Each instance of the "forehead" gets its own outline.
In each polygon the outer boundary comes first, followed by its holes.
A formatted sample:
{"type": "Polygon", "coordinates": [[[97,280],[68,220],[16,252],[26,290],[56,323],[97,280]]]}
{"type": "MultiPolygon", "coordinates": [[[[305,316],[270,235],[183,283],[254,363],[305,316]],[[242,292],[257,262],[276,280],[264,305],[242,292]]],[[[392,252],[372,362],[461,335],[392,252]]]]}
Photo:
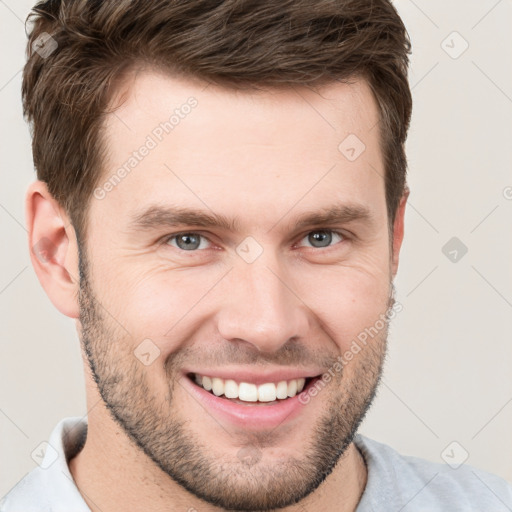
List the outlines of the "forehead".
{"type": "MultiPolygon", "coordinates": [[[[168,120],[193,97],[200,109],[193,108],[194,113],[175,135],[196,131],[200,126],[202,134],[213,133],[218,137],[223,133],[236,134],[241,141],[254,139],[263,142],[275,143],[274,137],[284,121],[289,125],[286,133],[278,133],[282,139],[288,134],[293,141],[309,135],[307,131],[336,132],[335,141],[347,130],[359,132],[361,136],[373,129],[378,121],[377,105],[368,83],[362,78],[353,77],[347,82],[335,81],[321,87],[311,87],[290,85],[277,88],[264,88],[260,90],[242,90],[234,88],[225,88],[196,79],[173,76],[154,70],[139,71],[132,73],[121,83],[111,101],[114,112],[106,118],[107,134],[111,140],[120,135],[125,136],[135,131],[148,133],[159,124],[168,120]],[[308,122],[298,125],[296,121],[308,122]]],[[[179,121],[174,120],[174,129],[184,118],[178,111],[179,121]]]]}
{"type": "Polygon", "coordinates": [[[306,87],[292,87],[259,91],[234,90],[145,70],[129,78],[113,101],[117,108],[106,117],[104,128],[107,155],[98,185],[105,193],[101,200],[92,200],[91,217],[102,218],[102,224],[115,213],[117,222],[130,221],[134,209],[154,203],[214,209],[227,216],[245,214],[262,223],[265,217],[280,216],[294,205],[309,210],[323,201],[361,202],[374,209],[385,211],[383,167],[379,141],[378,108],[366,81],[354,79],[349,83],[335,82],[316,90],[306,87]]]}

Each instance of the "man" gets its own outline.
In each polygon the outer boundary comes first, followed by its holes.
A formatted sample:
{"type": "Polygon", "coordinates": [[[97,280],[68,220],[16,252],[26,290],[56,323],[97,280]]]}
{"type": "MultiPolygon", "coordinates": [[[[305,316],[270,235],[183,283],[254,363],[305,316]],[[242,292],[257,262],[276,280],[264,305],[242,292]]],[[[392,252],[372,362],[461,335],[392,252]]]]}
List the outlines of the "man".
{"type": "Polygon", "coordinates": [[[217,2],[153,0],[81,1],[47,1],[35,7],[23,83],[24,110],[33,127],[33,153],[39,179],[28,188],[26,210],[32,261],[42,286],[59,311],[76,321],[86,372],[88,417],[62,419],[51,435],[43,463],[9,493],[0,507],[1,511],[234,510],[336,511],[407,510],[511,510],[512,488],[501,478],[465,465],[458,469],[399,454],[390,447],[356,433],[378,387],[385,357],[388,322],[398,309],[393,297],[408,194],[404,146],[411,113],[411,96],[407,81],[409,43],[404,26],[389,1],[301,1],[217,2]]]}

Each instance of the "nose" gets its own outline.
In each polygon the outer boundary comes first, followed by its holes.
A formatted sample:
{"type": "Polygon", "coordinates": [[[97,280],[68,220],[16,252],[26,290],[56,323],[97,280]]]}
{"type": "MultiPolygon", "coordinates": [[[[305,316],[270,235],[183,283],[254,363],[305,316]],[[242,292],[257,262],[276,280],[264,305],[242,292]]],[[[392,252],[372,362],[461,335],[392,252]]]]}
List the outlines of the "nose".
{"type": "Polygon", "coordinates": [[[294,291],[289,274],[277,271],[278,267],[273,258],[261,258],[250,264],[243,261],[235,263],[235,267],[228,275],[222,291],[223,299],[217,315],[217,327],[221,336],[228,341],[242,341],[252,345],[262,352],[276,352],[291,339],[297,337],[304,338],[309,325],[307,307],[294,291]]]}

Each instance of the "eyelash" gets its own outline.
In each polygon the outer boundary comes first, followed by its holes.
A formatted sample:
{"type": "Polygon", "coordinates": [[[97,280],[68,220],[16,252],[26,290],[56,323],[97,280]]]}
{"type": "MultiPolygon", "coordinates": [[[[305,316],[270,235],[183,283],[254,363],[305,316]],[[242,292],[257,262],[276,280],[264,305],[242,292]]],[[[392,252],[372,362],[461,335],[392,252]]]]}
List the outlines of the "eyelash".
{"type": "MultiPolygon", "coordinates": [[[[317,248],[310,246],[306,246],[307,248],[312,249],[316,249],[320,250],[327,251],[338,244],[349,239],[349,237],[344,233],[337,231],[329,229],[318,229],[309,231],[300,237],[300,242],[311,233],[316,233],[320,232],[327,233],[341,237],[340,241],[326,247],[321,247],[317,248]]],[[[199,232],[191,231],[184,231],[166,236],[162,239],[162,244],[168,244],[172,240],[176,238],[181,235],[190,235],[188,234],[198,235],[212,243],[207,236],[199,232]]],[[[189,253],[200,252],[208,249],[196,249],[188,251],[181,249],[178,247],[170,246],[183,253],[191,252],[189,253]]]]}

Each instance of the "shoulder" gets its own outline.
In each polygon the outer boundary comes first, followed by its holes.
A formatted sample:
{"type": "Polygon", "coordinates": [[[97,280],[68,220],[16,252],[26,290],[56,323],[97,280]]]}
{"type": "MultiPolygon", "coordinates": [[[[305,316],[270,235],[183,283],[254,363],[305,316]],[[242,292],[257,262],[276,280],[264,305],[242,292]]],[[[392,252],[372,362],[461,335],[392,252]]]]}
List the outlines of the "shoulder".
{"type": "Polygon", "coordinates": [[[49,512],[85,512],[89,510],[76,486],[68,466],[68,462],[81,448],[87,428],[87,422],[84,418],[76,417],[69,417],[61,420],[54,428],[45,447],[41,448],[44,452],[41,462],[15,485],[0,502],[0,512],[39,512],[43,510],[49,512]]]}
{"type": "Polygon", "coordinates": [[[34,512],[44,510],[51,510],[51,505],[48,501],[48,497],[44,491],[45,487],[45,475],[43,471],[40,467],[36,467],[22,478],[9,492],[0,502],[0,512],[13,512],[17,511],[34,512]]]}
{"type": "Polygon", "coordinates": [[[388,445],[378,442],[358,433],[353,440],[365,459],[368,467],[368,479],[366,488],[361,500],[358,512],[388,509],[396,508],[404,512],[419,510],[428,511],[448,510],[453,511],[481,511],[504,512],[512,510],[512,485],[498,476],[464,463],[455,469],[444,463],[433,462],[418,457],[402,455],[388,445]]]}

